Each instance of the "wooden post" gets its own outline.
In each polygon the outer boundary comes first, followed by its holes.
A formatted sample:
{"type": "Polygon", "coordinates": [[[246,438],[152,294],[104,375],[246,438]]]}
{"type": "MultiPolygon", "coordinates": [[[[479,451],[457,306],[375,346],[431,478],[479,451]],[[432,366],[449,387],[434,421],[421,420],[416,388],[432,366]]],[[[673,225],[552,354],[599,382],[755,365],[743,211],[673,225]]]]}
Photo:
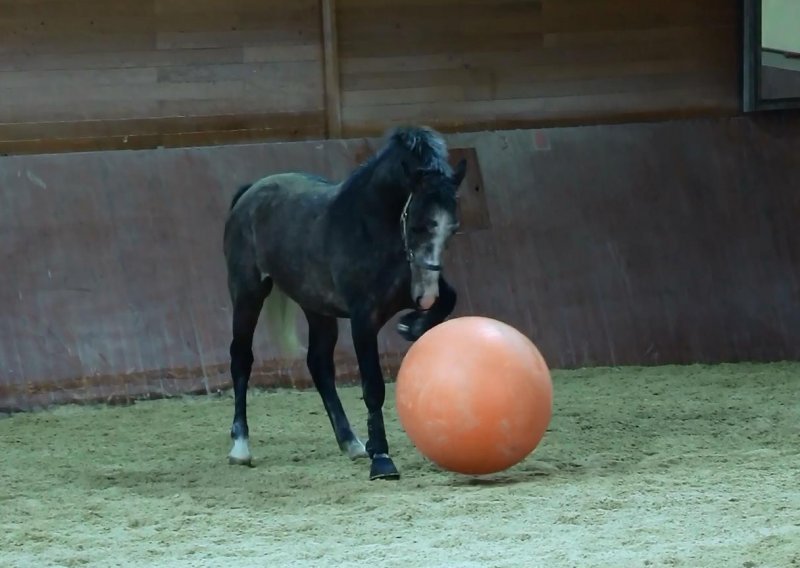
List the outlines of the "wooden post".
{"type": "Polygon", "coordinates": [[[341,113],[341,95],[339,77],[338,43],[336,19],[336,0],[320,0],[322,23],[322,35],[324,82],[327,136],[329,138],[341,138],[342,134],[341,113]]]}

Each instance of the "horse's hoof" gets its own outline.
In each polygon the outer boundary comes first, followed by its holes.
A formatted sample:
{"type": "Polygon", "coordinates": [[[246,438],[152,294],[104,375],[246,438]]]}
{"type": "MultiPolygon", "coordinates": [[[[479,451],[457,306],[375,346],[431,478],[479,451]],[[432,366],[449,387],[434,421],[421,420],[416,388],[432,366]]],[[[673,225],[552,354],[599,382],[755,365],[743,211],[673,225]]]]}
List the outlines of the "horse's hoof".
{"type": "Polygon", "coordinates": [[[410,312],[401,318],[396,327],[398,334],[407,341],[414,342],[420,338],[425,331],[423,318],[422,314],[415,312],[410,312]]]}
{"type": "Polygon", "coordinates": [[[351,460],[355,460],[369,457],[368,453],[363,443],[359,439],[355,439],[342,443],[340,446],[341,451],[351,460]]]}
{"type": "Polygon", "coordinates": [[[253,467],[252,460],[251,458],[238,458],[230,456],[229,455],[228,460],[229,465],[241,465],[251,467],[253,467]]]}
{"type": "Polygon", "coordinates": [[[387,455],[377,455],[373,457],[370,470],[370,480],[384,479],[385,480],[395,480],[399,479],[400,475],[391,458],[387,455]]]}
{"type": "Polygon", "coordinates": [[[397,324],[396,328],[398,333],[401,337],[407,341],[412,342],[415,340],[411,334],[410,327],[406,324],[401,322],[397,324]]]}

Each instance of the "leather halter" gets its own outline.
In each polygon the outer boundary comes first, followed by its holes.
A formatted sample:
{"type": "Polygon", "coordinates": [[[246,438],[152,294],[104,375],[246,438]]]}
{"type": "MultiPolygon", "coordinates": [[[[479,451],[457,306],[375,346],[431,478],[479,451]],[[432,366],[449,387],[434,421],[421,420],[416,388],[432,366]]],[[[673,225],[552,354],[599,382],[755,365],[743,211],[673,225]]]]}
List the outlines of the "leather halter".
{"type": "Polygon", "coordinates": [[[436,271],[440,272],[444,269],[441,264],[435,264],[417,259],[413,251],[409,246],[408,239],[407,219],[409,207],[414,193],[411,193],[406,201],[401,214],[401,229],[406,259],[409,263],[430,271],[436,271]]]}

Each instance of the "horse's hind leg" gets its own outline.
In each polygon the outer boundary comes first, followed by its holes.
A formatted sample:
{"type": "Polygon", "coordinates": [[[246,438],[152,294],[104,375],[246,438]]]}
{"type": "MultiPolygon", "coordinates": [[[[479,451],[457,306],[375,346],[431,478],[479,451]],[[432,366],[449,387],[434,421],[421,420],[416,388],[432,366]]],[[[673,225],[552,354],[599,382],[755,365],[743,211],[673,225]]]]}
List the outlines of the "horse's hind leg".
{"type": "Polygon", "coordinates": [[[364,445],[354,433],[342,405],[335,386],[335,366],[333,358],[334,350],[338,337],[338,326],[335,318],[322,316],[306,311],[309,330],[309,342],[307,356],[307,365],[316,388],[320,395],[334,431],[337,442],[342,452],[352,459],[367,457],[367,453],[364,445]]]}
{"type": "Polygon", "coordinates": [[[272,288],[272,281],[268,278],[251,286],[231,286],[231,295],[233,303],[232,341],[230,345],[231,362],[230,367],[234,392],[234,417],[230,435],[234,444],[229,454],[229,464],[252,465],[249,444],[249,431],[246,414],[246,399],[248,384],[254,359],[252,351],[253,336],[264,301],[272,288]]]}

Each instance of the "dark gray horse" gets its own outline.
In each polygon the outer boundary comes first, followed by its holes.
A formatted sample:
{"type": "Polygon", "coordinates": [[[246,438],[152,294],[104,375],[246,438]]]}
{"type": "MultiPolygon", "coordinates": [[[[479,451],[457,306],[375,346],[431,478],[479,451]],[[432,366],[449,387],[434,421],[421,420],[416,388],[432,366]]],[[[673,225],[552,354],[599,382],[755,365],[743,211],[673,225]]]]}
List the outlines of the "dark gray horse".
{"type": "Polygon", "coordinates": [[[235,410],[231,433],[233,444],[228,461],[238,464],[251,464],[246,413],[246,394],[253,361],[252,340],[264,301],[269,297],[266,313],[273,332],[271,337],[286,347],[299,346],[295,335],[295,311],[298,305],[307,319],[309,332],[306,358],[308,368],[330,419],[340,449],[352,459],[368,456],[371,460],[370,479],[400,477],[389,455],[383,415],[385,385],[380,364],[377,336],[384,324],[401,310],[412,310],[400,319],[397,330],[407,341],[415,341],[427,330],[443,321],[456,306],[456,293],[442,275],[441,257],[447,241],[457,228],[456,194],[465,174],[466,163],[462,160],[454,170],[449,164],[447,146],[440,134],[426,127],[404,127],[393,130],[380,150],[339,184],[305,173],[272,174],[240,189],[233,198],[224,232],[224,249],[228,271],[228,285],[233,306],[231,372],[235,396],[235,410]],[[333,353],[338,337],[337,318],[349,318],[368,415],[368,440],[365,447],[353,431],[336,391],[333,353]]]}

